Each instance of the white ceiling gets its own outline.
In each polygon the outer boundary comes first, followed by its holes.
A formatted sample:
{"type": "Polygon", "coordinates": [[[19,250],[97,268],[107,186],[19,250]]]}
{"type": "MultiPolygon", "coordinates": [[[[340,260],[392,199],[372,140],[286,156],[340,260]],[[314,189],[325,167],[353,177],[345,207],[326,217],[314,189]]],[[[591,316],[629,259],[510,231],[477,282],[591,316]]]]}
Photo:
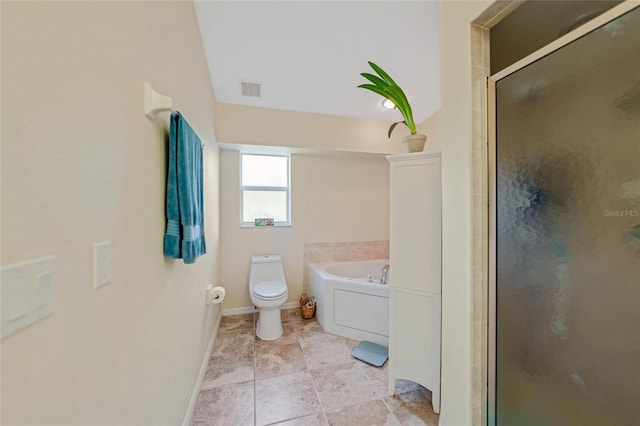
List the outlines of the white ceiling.
{"type": "Polygon", "coordinates": [[[373,61],[387,71],[404,90],[412,106],[416,122],[421,122],[440,108],[438,3],[433,1],[195,1],[195,7],[217,102],[315,113],[396,121],[401,119],[399,112],[381,108],[381,97],[356,86],[367,81],[358,74],[370,71],[367,61],[373,61]],[[262,83],[262,98],[241,96],[240,80],[256,81],[262,83]]]}

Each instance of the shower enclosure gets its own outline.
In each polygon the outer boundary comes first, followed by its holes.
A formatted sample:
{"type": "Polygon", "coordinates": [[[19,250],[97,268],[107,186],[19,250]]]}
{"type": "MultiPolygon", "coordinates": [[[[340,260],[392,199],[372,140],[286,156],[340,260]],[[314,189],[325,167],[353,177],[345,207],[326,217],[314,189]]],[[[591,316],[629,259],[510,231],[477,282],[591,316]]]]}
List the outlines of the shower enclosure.
{"type": "Polygon", "coordinates": [[[539,52],[489,79],[490,143],[491,232],[488,424],[506,426],[571,425],[640,425],[640,8],[626,2],[548,46],[544,52],[539,52]]]}

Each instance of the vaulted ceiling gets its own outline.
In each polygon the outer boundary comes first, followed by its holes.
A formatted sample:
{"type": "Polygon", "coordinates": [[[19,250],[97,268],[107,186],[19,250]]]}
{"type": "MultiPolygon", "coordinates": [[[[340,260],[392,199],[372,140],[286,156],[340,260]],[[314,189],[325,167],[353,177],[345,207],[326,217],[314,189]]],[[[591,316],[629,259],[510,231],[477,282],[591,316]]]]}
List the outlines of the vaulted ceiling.
{"type": "Polygon", "coordinates": [[[400,119],[399,112],[382,109],[380,96],[356,87],[366,81],[358,74],[370,71],[367,61],[373,61],[387,71],[405,91],[412,105],[416,121],[421,122],[440,108],[438,2],[432,1],[195,1],[195,8],[217,102],[305,112],[396,121],[400,119]],[[260,97],[242,96],[241,81],[260,84],[260,97]]]}

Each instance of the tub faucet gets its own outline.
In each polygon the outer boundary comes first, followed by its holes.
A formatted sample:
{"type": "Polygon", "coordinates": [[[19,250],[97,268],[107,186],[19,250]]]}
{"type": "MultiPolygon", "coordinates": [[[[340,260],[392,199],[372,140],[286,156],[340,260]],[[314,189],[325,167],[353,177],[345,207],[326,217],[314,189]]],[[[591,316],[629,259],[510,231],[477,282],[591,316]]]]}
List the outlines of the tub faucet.
{"type": "Polygon", "coordinates": [[[389,264],[385,264],[382,269],[382,271],[380,277],[380,284],[386,284],[387,282],[387,277],[389,268],[389,264]]]}

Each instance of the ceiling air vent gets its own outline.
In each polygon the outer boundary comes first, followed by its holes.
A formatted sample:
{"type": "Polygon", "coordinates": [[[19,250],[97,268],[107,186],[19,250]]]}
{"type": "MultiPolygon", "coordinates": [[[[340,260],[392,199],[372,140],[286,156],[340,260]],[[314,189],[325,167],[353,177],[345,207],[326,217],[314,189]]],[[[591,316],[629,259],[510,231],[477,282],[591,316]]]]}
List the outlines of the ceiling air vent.
{"type": "Polygon", "coordinates": [[[241,92],[243,96],[256,97],[261,97],[261,85],[259,82],[245,81],[241,81],[241,92]]]}

